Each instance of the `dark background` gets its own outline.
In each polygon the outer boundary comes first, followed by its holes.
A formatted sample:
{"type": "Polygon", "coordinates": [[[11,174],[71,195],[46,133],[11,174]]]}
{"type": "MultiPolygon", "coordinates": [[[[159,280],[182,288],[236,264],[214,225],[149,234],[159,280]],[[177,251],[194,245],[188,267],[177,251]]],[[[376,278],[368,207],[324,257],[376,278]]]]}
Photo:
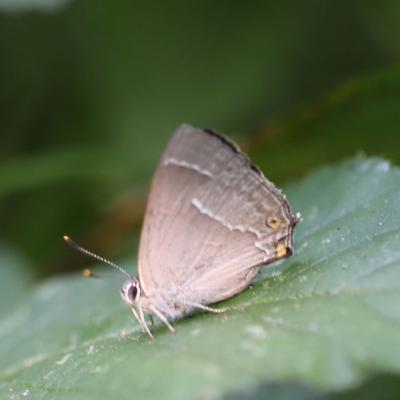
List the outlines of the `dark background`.
{"type": "Polygon", "coordinates": [[[6,263],[5,254],[14,254],[35,279],[82,267],[89,261],[71,251],[61,240],[65,232],[100,254],[117,260],[135,255],[148,185],[160,154],[174,128],[184,122],[221,131],[236,139],[272,181],[280,185],[299,178],[315,167],[352,156],[361,151],[400,162],[400,46],[399,1],[255,1],[243,2],[221,1],[170,1],[166,2],[126,1],[117,2],[42,0],[4,1],[0,2],[0,245],[0,263],[6,263]]]}

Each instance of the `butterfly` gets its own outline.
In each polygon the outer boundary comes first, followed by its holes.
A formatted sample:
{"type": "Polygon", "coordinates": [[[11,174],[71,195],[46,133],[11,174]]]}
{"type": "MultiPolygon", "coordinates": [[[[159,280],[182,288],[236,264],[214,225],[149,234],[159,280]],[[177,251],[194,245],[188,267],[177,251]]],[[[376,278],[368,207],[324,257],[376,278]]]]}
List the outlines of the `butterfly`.
{"type": "Polygon", "coordinates": [[[74,248],[115,267],[127,276],[121,290],[121,297],[129,306],[145,332],[153,338],[144,314],[158,317],[172,333],[176,330],[170,322],[196,309],[212,312],[224,312],[224,308],[211,308],[212,304],[234,296],[248,287],[262,266],[289,256],[293,253],[293,230],[299,219],[293,212],[284,194],[265,178],[260,169],[253,164],[234,142],[213,130],[196,128],[183,123],[173,134],[160,160],[152,182],[141,234],[138,259],[138,276],[133,276],[117,265],[79,246],[67,236],[63,238],[74,248]]]}

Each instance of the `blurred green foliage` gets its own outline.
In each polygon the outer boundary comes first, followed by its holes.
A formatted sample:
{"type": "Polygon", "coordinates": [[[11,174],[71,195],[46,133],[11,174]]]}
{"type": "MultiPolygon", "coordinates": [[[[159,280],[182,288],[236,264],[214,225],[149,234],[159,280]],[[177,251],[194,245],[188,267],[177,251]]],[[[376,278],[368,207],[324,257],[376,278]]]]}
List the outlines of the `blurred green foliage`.
{"type": "Polygon", "coordinates": [[[351,155],[360,150],[398,159],[396,148],[400,142],[398,133],[399,71],[395,66],[399,58],[398,4],[393,0],[378,5],[371,1],[327,2],[314,1],[250,2],[210,1],[126,2],[64,1],[2,1],[0,5],[0,115],[2,142],[0,149],[0,198],[1,240],[23,256],[37,275],[76,267],[80,264],[59,239],[65,231],[102,253],[111,256],[134,255],[147,186],[161,151],[174,128],[182,122],[213,128],[234,136],[255,158],[267,175],[278,183],[301,175],[314,165],[351,155]],[[329,115],[328,125],[320,120],[321,113],[329,115]]]}

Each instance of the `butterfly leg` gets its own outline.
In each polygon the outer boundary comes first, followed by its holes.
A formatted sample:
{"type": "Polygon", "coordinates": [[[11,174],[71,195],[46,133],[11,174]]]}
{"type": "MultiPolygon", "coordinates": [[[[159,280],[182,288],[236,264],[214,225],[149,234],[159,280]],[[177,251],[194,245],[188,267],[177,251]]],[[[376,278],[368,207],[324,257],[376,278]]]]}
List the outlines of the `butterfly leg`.
{"type": "Polygon", "coordinates": [[[214,313],[222,313],[227,311],[231,308],[230,307],[218,308],[214,308],[203,305],[199,303],[187,302],[182,303],[184,304],[191,307],[200,309],[206,311],[214,313]]]}
{"type": "Polygon", "coordinates": [[[154,338],[146,323],[144,316],[143,311],[140,307],[139,310],[139,314],[137,311],[134,307],[131,307],[131,309],[136,319],[137,319],[144,330],[152,339],[154,338]]]}
{"type": "Polygon", "coordinates": [[[174,333],[175,332],[175,328],[170,324],[168,320],[158,309],[153,306],[150,307],[150,308],[153,312],[167,327],[170,331],[174,333]]]}

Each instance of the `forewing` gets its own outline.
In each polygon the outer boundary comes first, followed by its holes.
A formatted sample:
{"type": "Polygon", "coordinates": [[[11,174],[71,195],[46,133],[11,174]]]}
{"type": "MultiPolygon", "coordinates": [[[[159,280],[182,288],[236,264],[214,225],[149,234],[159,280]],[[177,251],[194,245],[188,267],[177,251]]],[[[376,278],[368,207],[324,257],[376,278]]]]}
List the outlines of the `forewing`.
{"type": "Polygon", "coordinates": [[[179,299],[207,304],[229,297],[245,288],[257,272],[260,265],[290,255],[292,251],[292,231],[297,220],[291,211],[286,199],[239,150],[233,142],[214,132],[183,125],[174,134],[161,159],[153,180],[144,221],[139,252],[139,276],[143,289],[150,298],[153,293],[166,293],[179,299]]]}

